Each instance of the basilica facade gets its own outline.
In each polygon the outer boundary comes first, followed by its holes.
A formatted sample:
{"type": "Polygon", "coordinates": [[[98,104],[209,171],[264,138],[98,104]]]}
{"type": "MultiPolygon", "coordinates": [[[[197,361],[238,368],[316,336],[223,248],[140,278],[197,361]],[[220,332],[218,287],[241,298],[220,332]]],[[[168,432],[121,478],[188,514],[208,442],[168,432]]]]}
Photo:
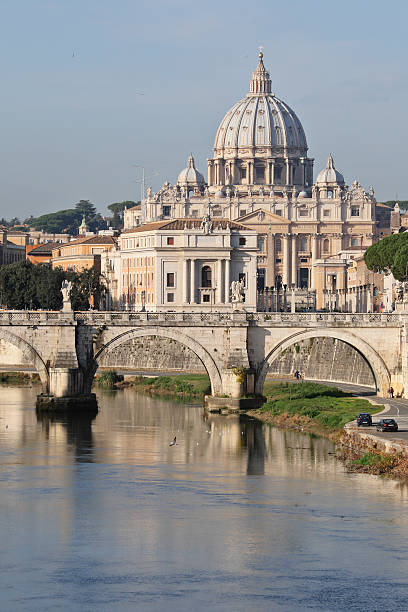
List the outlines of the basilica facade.
{"type": "Polygon", "coordinates": [[[325,168],[313,179],[313,159],[309,157],[306,136],[300,121],[293,110],[273,93],[271,80],[260,52],[258,65],[251,78],[249,92],[226,113],[217,130],[213,150],[213,155],[208,161],[207,181],[196,167],[194,157],[190,155],[185,169],[181,171],[174,185],[166,181],[156,194],[150,187],[141,206],[124,212],[125,231],[142,224],[175,219],[199,219],[210,216],[214,222],[219,218],[238,222],[257,232],[257,285],[260,292],[265,288],[299,288],[317,291],[317,306],[322,307],[324,291],[346,289],[347,267],[354,258],[360,256],[368,246],[389,232],[389,212],[376,203],[373,187],[366,191],[356,180],[348,188],[342,174],[336,169],[333,156],[329,155],[325,168]]]}

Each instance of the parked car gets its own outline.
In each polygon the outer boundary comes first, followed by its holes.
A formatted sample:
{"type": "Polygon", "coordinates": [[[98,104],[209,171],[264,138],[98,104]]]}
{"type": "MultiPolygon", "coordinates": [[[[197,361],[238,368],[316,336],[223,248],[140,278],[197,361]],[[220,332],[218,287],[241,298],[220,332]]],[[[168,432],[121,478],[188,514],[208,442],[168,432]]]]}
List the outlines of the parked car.
{"type": "Polygon", "coordinates": [[[368,413],[360,413],[357,417],[357,424],[359,427],[362,426],[372,426],[372,418],[370,414],[368,413]]]}
{"type": "Polygon", "coordinates": [[[383,431],[381,432],[390,431],[398,431],[398,425],[394,419],[390,418],[385,418],[380,420],[376,427],[377,431],[383,431]]]}

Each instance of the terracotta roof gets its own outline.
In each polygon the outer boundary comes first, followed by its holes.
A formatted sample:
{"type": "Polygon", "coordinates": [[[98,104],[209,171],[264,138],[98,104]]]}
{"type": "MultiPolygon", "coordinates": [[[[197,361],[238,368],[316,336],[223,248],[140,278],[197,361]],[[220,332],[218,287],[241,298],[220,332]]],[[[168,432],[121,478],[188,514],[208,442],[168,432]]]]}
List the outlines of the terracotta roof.
{"type": "Polygon", "coordinates": [[[39,244],[34,248],[29,251],[28,255],[51,255],[52,253],[52,249],[62,246],[62,244],[57,242],[49,242],[47,243],[39,244]]]}
{"type": "Polygon", "coordinates": [[[136,204],[136,205],[125,210],[141,210],[141,204],[136,204]]]}
{"type": "Polygon", "coordinates": [[[97,235],[95,236],[85,237],[77,239],[76,240],[64,243],[58,243],[58,247],[65,247],[73,245],[82,244],[109,244],[113,245],[117,243],[112,236],[103,236],[97,235]]]}
{"type": "MultiPolygon", "coordinates": [[[[148,223],[129,230],[125,230],[122,234],[133,233],[137,233],[156,230],[182,230],[186,229],[201,230],[202,218],[183,218],[181,219],[173,219],[164,221],[160,221],[148,223]]],[[[220,225],[222,230],[226,230],[227,226],[233,230],[252,230],[247,226],[228,219],[220,218],[213,218],[211,220],[213,224],[213,229],[217,230],[220,225]]]]}

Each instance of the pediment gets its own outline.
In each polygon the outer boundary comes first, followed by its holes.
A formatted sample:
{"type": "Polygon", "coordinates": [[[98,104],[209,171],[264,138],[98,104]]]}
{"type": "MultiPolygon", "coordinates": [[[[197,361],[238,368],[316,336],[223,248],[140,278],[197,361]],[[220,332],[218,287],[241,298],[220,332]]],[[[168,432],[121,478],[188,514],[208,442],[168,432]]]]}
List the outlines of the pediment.
{"type": "Polygon", "coordinates": [[[235,221],[245,224],[246,223],[269,224],[276,224],[280,225],[285,224],[290,225],[290,220],[286,218],[266,210],[262,208],[260,208],[236,219],[235,221]]]}

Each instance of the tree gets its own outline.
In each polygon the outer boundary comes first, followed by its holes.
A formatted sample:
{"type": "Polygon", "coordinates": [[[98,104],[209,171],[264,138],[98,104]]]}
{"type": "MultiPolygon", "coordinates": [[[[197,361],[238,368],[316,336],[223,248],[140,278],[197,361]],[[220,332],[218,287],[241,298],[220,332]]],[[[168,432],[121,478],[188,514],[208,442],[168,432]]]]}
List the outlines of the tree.
{"type": "Polygon", "coordinates": [[[66,275],[67,279],[72,281],[71,298],[71,303],[74,310],[89,310],[91,306],[98,308],[101,302],[102,297],[106,291],[105,285],[103,284],[101,276],[93,266],[92,268],[86,269],[79,273],[76,273],[72,271],[66,271],[66,275]]]}
{"type": "Polygon", "coordinates": [[[123,226],[123,212],[125,208],[129,208],[136,205],[137,203],[133,201],[124,201],[122,202],[118,202],[110,204],[107,208],[113,213],[113,217],[111,219],[111,224],[114,228],[119,229],[123,226]]]}
{"type": "Polygon", "coordinates": [[[62,308],[62,297],[60,289],[64,275],[62,271],[58,270],[53,270],[50,264],[40,264],[36,266],[27,260],[0,267],[0,290],[2,303],[7,305],[10,309],[34,309],[41,308],[55,310],[62,308]]]}
{"type": "Polygon", "coordinates": [[[97,213],[95,206],[88,200],[81,200],[75,205],[75,209],[81,216],[81,222],[84,217],[89,230],[95,232],[101,229],[106,229],[106,223],[100,213],[97,213]]]}
{"type": "Polygon", "coordinates": [[[382,271],[386,273],[392,272],[395,278],[401,281],[406,279],[408,268],[408,231],[407,233],[393,234],[384,238],[367,249],[364,255],[365,262],[368,269],[379,272],[382,271]]]}
{"type": "Polygon", "coordinates": [[[62,308],[62,301],[61,286],[64,279],[72,280],[71,302],[74,310],[88,310],[92,303],[97,309],[105,292],[105,287],[99,274],[94,267],[79,273],[69,270],[65,271],[61,268],[52,269],[51,264],[43,264],[35,265],[27,260],[0,267],[0,285],[1,303],[12,309],[37,309],[58,310],[62,308]]]}
{"type": "Polygon", "coordinates": [[[30,218],[30,226],[35,228],[37,230],[42,230],[47,233],[67,233],[75,235],[82,220],[82,215],[78,210],[72,209],[67,209],[52,213],[45,214],[37,218],[30,218]]]}
{"type": "Polygon", "coordinates": [[[389,207],[394,208],[395,204],[398,203],[400,207],[401,208],[406,210],[407,208],[408,210],[408,200],[405,201],[401,200],[392,200],[382,203],[385,205],[389,207]]]}

